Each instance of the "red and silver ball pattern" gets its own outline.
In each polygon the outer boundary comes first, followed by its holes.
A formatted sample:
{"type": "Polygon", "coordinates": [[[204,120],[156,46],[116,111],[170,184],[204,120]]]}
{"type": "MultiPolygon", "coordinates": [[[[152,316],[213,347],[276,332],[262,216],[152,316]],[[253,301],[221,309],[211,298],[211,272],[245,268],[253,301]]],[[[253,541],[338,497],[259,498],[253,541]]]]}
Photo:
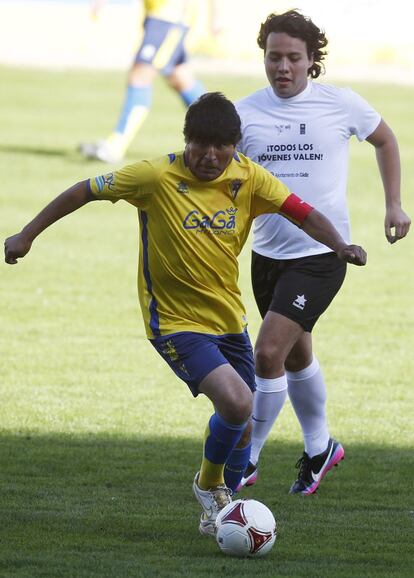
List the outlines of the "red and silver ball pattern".
{"type": "Polygon", "coordinates": [[[259,557],[268,553],[273,546],[276,540],[276,521],[270,509],[262,503],[256,500],[240,499],[229,504],[218,514],[216,522],[216,540],[221,550],[228,555],[242,557],[259,557]]]}

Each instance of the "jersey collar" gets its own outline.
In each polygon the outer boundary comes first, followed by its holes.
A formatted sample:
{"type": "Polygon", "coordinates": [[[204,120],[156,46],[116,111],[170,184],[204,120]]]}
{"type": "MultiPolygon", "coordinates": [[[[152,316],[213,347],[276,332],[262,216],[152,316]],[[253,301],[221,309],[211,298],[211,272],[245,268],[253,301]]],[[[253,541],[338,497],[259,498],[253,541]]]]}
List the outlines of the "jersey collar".
{"type": "Polygon", "coordinates": [[[306,98],[310,93],[312,89],[312,82],[308,79],[307,85],[303,91],[296,95],[288,98],[282,98],[276,95],[273,90],[271,86],[268,86],[266,90],[271,100],[279,105],[288,105],[292,103],[296,103],[301,101],[306,98]]]}

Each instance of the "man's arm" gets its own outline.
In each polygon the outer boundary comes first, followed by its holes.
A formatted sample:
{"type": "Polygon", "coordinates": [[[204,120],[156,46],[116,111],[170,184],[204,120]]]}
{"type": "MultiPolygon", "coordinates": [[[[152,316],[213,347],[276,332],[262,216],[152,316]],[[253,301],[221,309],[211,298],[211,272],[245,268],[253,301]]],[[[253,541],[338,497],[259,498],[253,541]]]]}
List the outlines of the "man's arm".
{"type": "Polygon", "coordinates": [[[302,224],[303,231],[316,240],[330,248],[334,251],[341,260],[360,266],[365,265],[367,260],[367,256],[365,250],[361,247],[357,245],[347,245],[337,230],[327,218],[321,213],[314,208],[306,217],[302,224]]]}
{"type": "Polygon", "coordinates": [[[88,181],[81,181],[65,191],[58,196],[49,204],[30,222],[23,228],[21,232],[7,238],[4,244],[5,248],[5,262],[9,264],[16,264],[18,258],[24,257],[30,250],[33,240],[43,231],[48,227],[61,218],[74,211],[91,201],[95,199],[90,190],[88,181]]]}
{"type": "Polygon", "coordinates": [[[384,222],[385,236],[390,243],[394,243],[398,240],[406,236],[410,227],[411,221],[407,214],[401,209],[400,184],[400,160],[397,140],[393,132],[382,119],[377,128],[366,140],[375,147],[377,161],[383,184],[385,195],[386,212],[384,222]],[[392,228],[396,229],[393,234],[392,228]]]}

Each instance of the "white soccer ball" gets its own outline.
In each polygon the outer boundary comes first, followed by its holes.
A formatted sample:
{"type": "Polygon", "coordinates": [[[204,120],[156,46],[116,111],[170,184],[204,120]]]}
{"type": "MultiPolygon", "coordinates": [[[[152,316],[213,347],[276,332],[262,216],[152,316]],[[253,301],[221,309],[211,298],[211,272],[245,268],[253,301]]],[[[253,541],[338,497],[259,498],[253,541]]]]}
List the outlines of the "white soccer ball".
{"type": "Polygon", "coordinates": [[[258,557],[263,556],[269,552],[273,546],[276,540],[276,521],[270,509],[262,503],[256,500],[250,499],[239,499],[232,502],[222,509],[217,516],[216,523],[216,540],[220,549],[227,555],[241,557],[258,557]]]}

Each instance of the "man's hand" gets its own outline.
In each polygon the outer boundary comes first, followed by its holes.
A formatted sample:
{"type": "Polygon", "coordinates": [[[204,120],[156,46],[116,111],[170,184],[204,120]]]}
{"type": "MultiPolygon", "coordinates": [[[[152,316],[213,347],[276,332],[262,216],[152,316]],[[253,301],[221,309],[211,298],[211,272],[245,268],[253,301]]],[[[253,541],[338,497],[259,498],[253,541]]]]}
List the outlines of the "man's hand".
{"type": "Polygon", "coordinates": [[[364,249],[357,245],[346,245],[337,252],[338,258],[352,264],[359,266],[364,266],[367,261],[367,255],[364,249]]]}
{"type": "Polygon", "coordinates": [[[12,265],[18,263],[17,259],[25,256],[29,251],[31,247],[32,242],[27,239],[22,233],[18,233],[6,239],[4,244],[5,250],[5,262],[12,265]]]}
{"type": "Polygon", "coordinates": [[[392,244],[406,236],[410,228],[411,221],[407,214],[399,207],[387,208],[384,224],[385,235],[389,243],[392,244]],[[391,230],[394,229],[394,232],[391,230]]]}

